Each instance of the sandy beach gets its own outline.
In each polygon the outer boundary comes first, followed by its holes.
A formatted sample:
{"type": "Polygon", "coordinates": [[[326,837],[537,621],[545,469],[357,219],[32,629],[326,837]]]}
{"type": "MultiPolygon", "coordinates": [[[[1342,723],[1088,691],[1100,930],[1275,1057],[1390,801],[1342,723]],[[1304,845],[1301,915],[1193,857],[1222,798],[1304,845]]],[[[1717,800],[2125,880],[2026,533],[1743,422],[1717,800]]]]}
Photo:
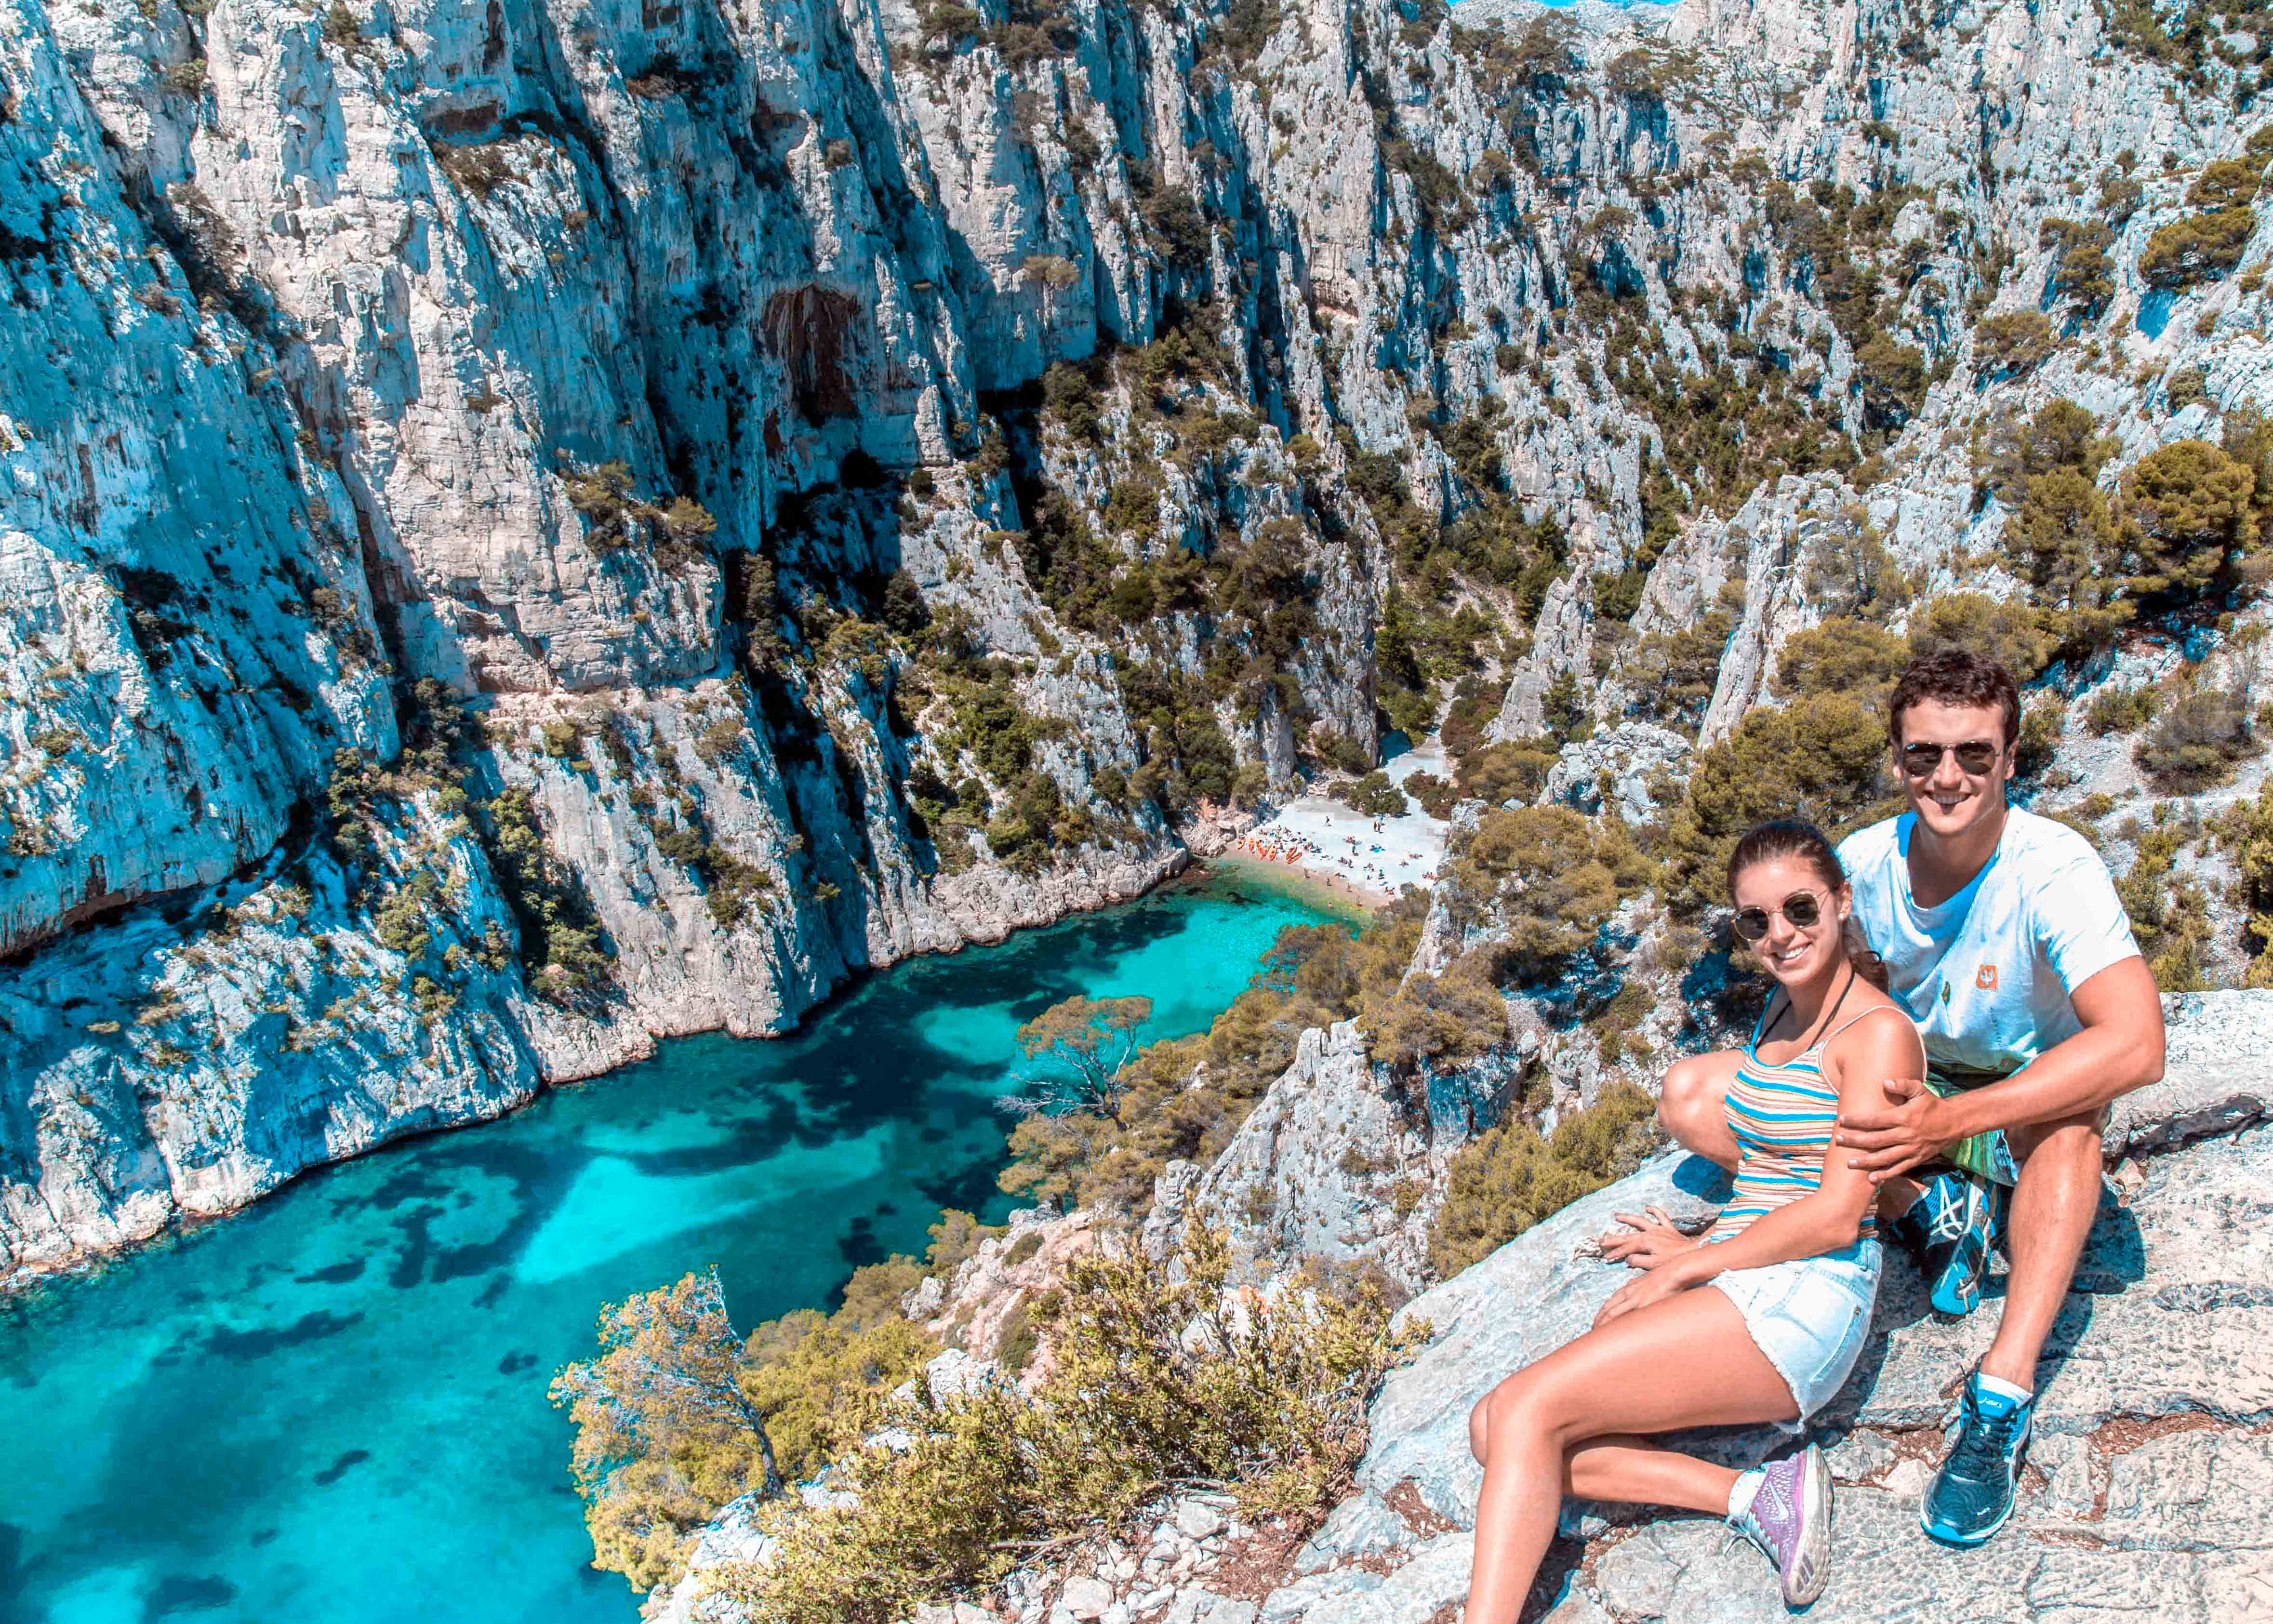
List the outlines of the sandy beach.
{"type": "MultiPolygon", "coordinates": [[[[1287,803],[1233,845],[1227,855],[1272,863],[1298,872],[1332,889],[1375,906],[1392,900],[1404,884],[1433,885],[1445,849],[1450,823],[1425,814],[1415,801],[1401,816],[1376,820],[1323,795],[1311,794],[1287,803]]],[[[1384,765],[1390,779],[1399,784],[1415,771],[1448,776],[1441,746],[1433,737],[1384,765]]]]}

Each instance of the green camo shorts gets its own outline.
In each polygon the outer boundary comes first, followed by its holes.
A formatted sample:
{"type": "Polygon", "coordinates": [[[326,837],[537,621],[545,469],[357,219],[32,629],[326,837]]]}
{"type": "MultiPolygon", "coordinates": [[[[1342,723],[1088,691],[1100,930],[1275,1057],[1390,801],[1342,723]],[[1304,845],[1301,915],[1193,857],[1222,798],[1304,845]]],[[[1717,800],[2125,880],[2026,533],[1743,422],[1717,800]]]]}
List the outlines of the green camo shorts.
{"type": "MultiPolygon", "coordinates": [[[[1997,1128],[1957,1142],[1946,1149],[1941,1159],[1959,1169],[1988,1182],[2010,1188],[2017,1184],[2017,1163],[2012,1154],[2004,1131],[1997,1128]]],[[[1929,1062],[1926,1082],[1935,1094],[1944,1097],[1997,1082],[2013,1074],[1943,1066],[1929,1062]]]]}

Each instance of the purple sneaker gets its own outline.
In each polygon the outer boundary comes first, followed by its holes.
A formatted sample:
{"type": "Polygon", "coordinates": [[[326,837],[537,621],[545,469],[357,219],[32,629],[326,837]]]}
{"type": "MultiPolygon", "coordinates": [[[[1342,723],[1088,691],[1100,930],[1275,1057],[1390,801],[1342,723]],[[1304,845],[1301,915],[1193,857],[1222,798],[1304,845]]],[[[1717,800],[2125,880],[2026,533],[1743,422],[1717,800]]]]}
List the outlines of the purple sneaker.
{"type": "Polygon", "coordinates": [[[1832,1479],[1819,1448],[1811,1443],[1799,1455],[1769,1463],[1763,1468],[1763,1480],[1748,1512],[1730,1524],[1732,1536],[1748,1538],[1769,1556],[1777,1568],[1786,1604],[1804,1607],[1817,1599],[1827,1583],[1832,1514],[1832,1479]]]}

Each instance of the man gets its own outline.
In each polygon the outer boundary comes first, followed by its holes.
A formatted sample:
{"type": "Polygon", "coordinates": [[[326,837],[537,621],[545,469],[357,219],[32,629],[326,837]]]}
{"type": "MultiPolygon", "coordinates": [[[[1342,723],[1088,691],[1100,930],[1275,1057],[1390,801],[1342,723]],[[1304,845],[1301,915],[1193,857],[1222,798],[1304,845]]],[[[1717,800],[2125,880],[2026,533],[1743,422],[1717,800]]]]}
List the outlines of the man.
{"type": "MultiPolygon", "coordinates": [[[[1837,1144],[1882,1187],[1880,1211],[1922,1254],[1937,1309],[1962,1314],[1978,1303],[1994,1208],[1984,1180],[2010,1186],[2006,1227],[2011,1268],[1994,1342],[1966,1381],[1955,1437],[1921,1507],[1925,1532],[1954,1546],[1981,1545],[2008,1518],[2031,1418],[2037,1358],[2069,1285],[2098,1203],[2104,1109],[2113,1099],[2162,1076],[2164,1037],[2158,996],[2105,868],[2087,841],[2066,826],[2007,805],[2021,715],[2016,685],[2000,665],[1975,653],[1945,650],[1912,660],[1889,700],[1889,738],[1911,810],[1851,835],[1838,850],[1854,894],[1854,918],[1887,966],[1890,991],[1920,1024],[1931,1078],[1889,1083],[1885,1109],[1841,1117],[1837,1144]]],[[[1676,1138],[1701,1154],[1732,1162],[1734,1146],[1720,1116],[1724,1082],[1698,1059],[1674,1068],[1661,1110],[1676,1138]]]]}

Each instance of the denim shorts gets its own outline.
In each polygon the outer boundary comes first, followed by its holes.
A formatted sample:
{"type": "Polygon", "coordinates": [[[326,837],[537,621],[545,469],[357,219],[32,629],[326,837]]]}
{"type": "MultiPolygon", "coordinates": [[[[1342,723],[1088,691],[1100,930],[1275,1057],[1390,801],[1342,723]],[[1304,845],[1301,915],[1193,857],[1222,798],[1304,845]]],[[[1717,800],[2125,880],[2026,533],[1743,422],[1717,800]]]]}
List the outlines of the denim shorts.
{"type": "Polygon", "coordinates": [[[1838,1251],[1812,1258],[1721,1273],[1707,1283],[1723,1292],[1739,1310],[1750,1335],[1789,1387],[1800,1413],[1797,1422],[1777,1424],[1794,1432],[1836,1394],[1853,1368],[1867,1335],[1882,1267],[1880,1242],[1866,1237],[1838,1251]]]}

